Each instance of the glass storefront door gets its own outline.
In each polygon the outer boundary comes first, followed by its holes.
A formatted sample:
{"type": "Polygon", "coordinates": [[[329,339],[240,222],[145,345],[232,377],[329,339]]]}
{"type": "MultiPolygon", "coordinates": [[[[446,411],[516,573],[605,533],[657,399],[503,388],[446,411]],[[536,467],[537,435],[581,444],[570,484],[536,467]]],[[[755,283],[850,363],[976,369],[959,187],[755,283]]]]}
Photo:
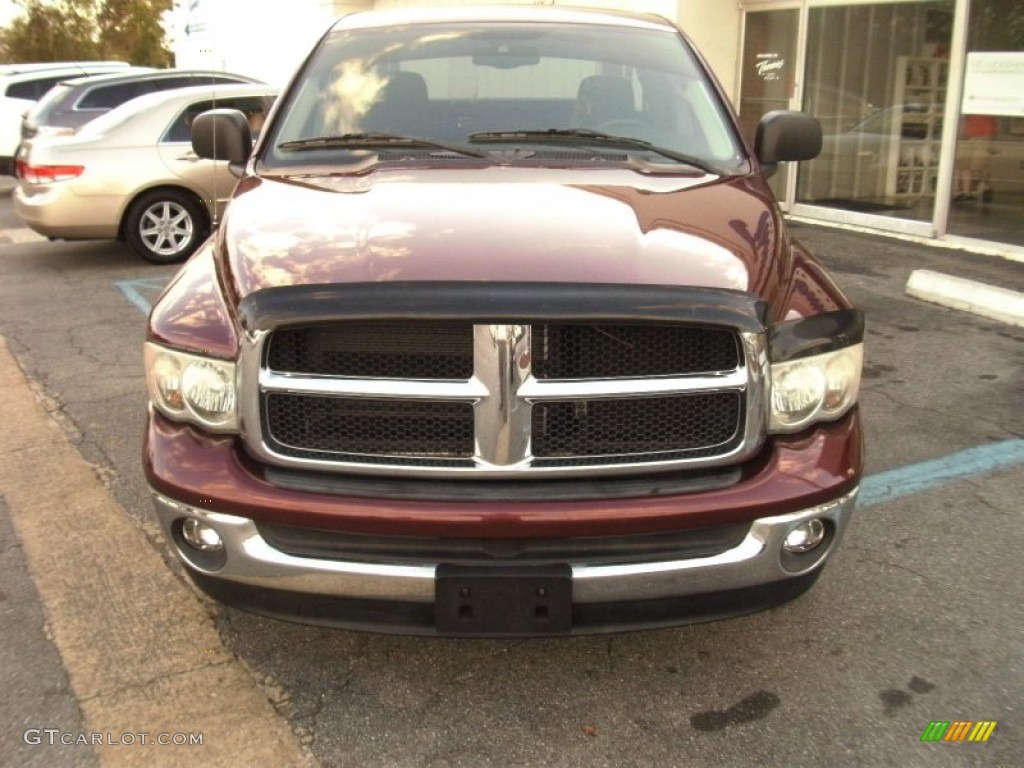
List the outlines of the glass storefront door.
{"type": "Polygon", "coordinates": [[[809,8],[804,109],[820,119],[825,134],[822,154],[816,160],[801,164],[797,186],[797,202],[851,212],[929,222],[933,219],[950,64],[949,57],[955,4],[953,0],[922,1],[809,8]]]}
{"type": "MultiPolygon", "coordinates": [[[[797,108],[796,96],[799,32],[799,9],[786,9],[749,12],[745,15],[739,115],[741,127],[745,137],[752,143],[758,122],[763,115],[772,110],[797,108]]],[[[783,163],[769,182],[776,196],[785,206],[788,175],[791,171],[788,163],[783,163]]]]}
{"type": "Polygon", "coordinates": [[[806,217],[976,245],[991,243],[1018,251],[1024,248],[1024,0],[745,0],[739,118],[746,136],[751,137],[762,114],[774,108],[802,109],[822,121],[824,148],[819,158],[789,168],[784,163],[770,184],[787,212],[806,217]]]}
{"type": "Polygon", "coordinates": [[[1024,246],[1024,4],[1019,0],[973,0],[970,7],[965,73],[948,224],[949,234],[1024,246]]]}

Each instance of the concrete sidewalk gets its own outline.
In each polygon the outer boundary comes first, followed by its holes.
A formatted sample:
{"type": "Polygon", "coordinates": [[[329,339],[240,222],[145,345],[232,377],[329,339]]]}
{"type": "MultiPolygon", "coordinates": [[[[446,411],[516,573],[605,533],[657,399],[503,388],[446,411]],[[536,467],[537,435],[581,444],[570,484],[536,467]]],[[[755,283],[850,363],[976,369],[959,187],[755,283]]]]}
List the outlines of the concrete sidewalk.
{"type": "Polygon", "coordinates": [[[53,765],[154,766],[235,765],[310,766],[313,761],[246,668],[222,644],[203,601],[166,565],[157,549],[120,506],[47,411],[0,338],[0,421],[6,428],[0,455],[0,566],[0,604],[3,608],[0,642],[5,662],[0,754],[5,765],[53,765]]]}

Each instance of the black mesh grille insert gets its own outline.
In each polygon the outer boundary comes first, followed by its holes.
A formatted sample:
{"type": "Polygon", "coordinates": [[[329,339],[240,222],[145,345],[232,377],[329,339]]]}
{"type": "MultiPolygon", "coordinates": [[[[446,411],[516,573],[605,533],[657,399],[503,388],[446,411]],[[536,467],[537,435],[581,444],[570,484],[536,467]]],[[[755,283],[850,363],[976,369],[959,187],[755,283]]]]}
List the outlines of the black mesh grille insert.
{"type": "Polygon", "coordinates": [[[267,434],[277,450],[286,455],[306,457],[312,451],[343,455],[356,454],[376,456],[464,458],[472,456],[474,443],[472,406],[467,403],[424,401],[395,401],[360,398],[342,398],[274,393],[266,396],[265,409],[267,434]]]}
{"type": "Polygon", "coordinates": [[[280,330],[274,333],[270,340],[267,360],[269,368],[276,371],[370,378],[421,379],[469,379],[473,372],[473,327],[467,323],[419,323],[353,323],[280,330]]]}
{"type": "Polygon", "coordinates": [[[734,392],[660,397],[540,403],[534,406],[532,414],[533,452],[539,458],[546,458],[629,455],[699,451],[715,446],[722,446],[738,438],[742,408],[740,393],[734,392]]]}
{"type": "Polygon", "coordinates": [[[563,379],[639,377],[696,373],[731,370],[739,365],[739,350],[735,334],[727,330],[687,326],[651,325],[613,325],[538,325],[533,327],[532,346],[533,373],[539,379],[563,379]]]}

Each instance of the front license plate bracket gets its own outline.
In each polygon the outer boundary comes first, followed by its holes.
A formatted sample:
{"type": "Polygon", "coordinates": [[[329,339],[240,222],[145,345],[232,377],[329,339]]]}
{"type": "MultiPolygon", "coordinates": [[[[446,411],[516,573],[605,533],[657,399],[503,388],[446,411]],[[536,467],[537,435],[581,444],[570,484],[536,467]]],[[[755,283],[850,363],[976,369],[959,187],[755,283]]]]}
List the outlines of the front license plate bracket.
{"type": "Polygon", "coordinates": [[[572,626],[572,578],[570,565],[507,567],[461,566],[443,564],[437,567],[435,594],[435,622],[438,633],[444,635],[495,637],[569,634],[572,626]]]}

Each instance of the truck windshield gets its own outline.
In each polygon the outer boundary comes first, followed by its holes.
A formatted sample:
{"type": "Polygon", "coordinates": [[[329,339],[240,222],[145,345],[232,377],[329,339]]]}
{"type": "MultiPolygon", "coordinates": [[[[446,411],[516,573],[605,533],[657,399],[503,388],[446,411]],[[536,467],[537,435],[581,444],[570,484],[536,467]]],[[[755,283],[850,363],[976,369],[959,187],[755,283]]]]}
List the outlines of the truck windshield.
{"type": "Polygon", "coordinates": [[[375,151],[417,148],[433,157],[474,158],[492,151],[508,158],[513,144],[520,157],[562,156],[583,150],[591,156],[642,155],[654,163],[686,162],[724,174],[745,169],[745,156],[726,108],[684,40],[673,31],[658,28],[581,24],[497,22],[493,23],[432,23],[353,30],[337,29],[324,40],[295,84],[265,145],[262,160],[270,167],[346,163],[375,151]]]}

